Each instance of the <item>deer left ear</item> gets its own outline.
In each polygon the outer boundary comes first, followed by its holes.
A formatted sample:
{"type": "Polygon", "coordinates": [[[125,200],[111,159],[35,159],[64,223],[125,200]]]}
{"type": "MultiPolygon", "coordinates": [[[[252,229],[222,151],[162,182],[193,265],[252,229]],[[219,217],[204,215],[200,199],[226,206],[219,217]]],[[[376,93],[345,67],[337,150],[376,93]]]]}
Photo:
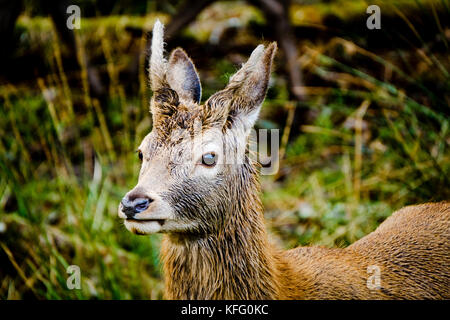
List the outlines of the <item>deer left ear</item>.
{"type": "Polygon", "coordinates": [[[187,101],[191,101],[199,103],[201,99],[201,86],[199,76],[194,65],[183,49],[177,48],[171,53],[167,70],[166,78],[169,85],[173,90],[175,90],[181,99],[187,101]]]}
{"type": "Polygon", "coordinates": [[[226,88],[212,95],[205,104],[207,113],[207,118],[211,118],[215,122],[221,122],[217,120],[222,118],[225,110],[228,114],[226,120],[228,128],[239,124],[243,125],[245,131],[252,128],[257,120],[261,105],[265,97],[268,87],[272,63],[278,46],[273,42],[265,49],[263,45],[259,45],[252,53],[248,61],[242,67],[239,71],[232,76],[226,88]]]}

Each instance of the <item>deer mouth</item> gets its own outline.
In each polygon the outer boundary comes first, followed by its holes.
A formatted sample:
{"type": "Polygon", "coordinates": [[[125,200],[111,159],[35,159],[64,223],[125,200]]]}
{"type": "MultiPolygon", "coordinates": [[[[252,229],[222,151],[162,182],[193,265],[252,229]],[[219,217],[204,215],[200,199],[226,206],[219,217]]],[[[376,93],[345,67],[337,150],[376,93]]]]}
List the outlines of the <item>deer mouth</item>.
{"type": "Polygon", "coordinates": [[[163,219],[142,219],[128,218],[124,220],[126,221],[138,223],[159,222],[158,223],[162,226],[165,222],[167,220],[163,219]]]}

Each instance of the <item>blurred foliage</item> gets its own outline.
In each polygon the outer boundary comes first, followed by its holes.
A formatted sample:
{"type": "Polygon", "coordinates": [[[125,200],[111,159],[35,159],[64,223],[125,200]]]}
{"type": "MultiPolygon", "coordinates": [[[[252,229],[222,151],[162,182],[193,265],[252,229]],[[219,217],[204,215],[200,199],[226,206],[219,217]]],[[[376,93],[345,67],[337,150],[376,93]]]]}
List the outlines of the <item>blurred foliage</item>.
{"type": "MultiPolygon", "coordinates": [[[[18,60],[34,52],[39,58],[31,77],[24,71],[22,80],[0,85],[0,297],[4,299],[36,298],[41,299],[160,299],[163,289],[159,259],[160,236],[138,237],[126,231],[117,217],[117,207],[121,198],[137,181],[139,162],[134,151],[151,126],[148,110],[149,93],[145,71],[145,58],[140,61],[138,78],[128,79],[123,75],[135,52],[144,50],[146,36],[157,16],[166,23],[178,2],[137,1],[130,5],[105,9],[105,17],[82,18],[82,28],[75,33],[82,46],[105,77],[109,92],[107,101],[101,102],[91,96],[86,86],[86,73],[63,63],[68,53],[59,41],[51,21],[33,8],[21,17],[16,28],[19,43],[15,56],[18,60]],[[81,266],[82,290],[67,290],[67,265],[81,266]],[[143,30],[142,34],[134,37],[129,28],[143,30]]],[[[427,30],[417,29],[404,36],[408,40],[414,38],[418,42],[388,43],[373,48],[363,20],[362,29],[337,37],[320,36],[314,39],[298,36],[298,43],[307,99],[300,105],[305,118],[297,138],[282,147],[285,155],[277,175],[262,177],[263,199],[267,221],[273,240],[284,248],[313,244],[344,247],[372,231],[395,210],[409,204],[449,199],[449,98],[450,86],[448,48],[450,29],[434,12],[449,14],[449,5],[444,1],[401,1],[395,3],[375,1],[390,7],[386,15],[395,16],[409,29],[409,9],[421,10],[424,21],[434,21],[432,37],[423,35],[427,30]]],[[[209,7],[182,33],[189,52],[197,64],[204,87],[204,99],[222,87],[263,37],[256,31],[266,22],[259,11],[242,2],[220,2],[209,7]],[[222,55],[214,54],[215,47],[231,48],[222,55]]],[[[359,15],[365,20],[366,1],[305,1],[292,4],[291,15],[295,26],[325,28],[331,14],[333,23],[350,23],[359,15]]],[[[257,127],[288,129],[289,96],[280,53],[277,58],[270,88],[257,127]]],[[[94,2],[85,1],[86,9],[94,2]]],[[[94,9],[92,15],[102,14],[94,9]]]]}

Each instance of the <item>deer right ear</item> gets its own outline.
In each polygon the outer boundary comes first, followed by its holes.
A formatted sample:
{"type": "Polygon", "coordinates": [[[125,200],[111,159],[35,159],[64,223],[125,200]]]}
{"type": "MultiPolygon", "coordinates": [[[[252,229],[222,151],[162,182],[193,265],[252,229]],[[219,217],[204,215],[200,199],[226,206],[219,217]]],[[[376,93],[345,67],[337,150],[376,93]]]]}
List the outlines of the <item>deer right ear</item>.
{"type": "Polygon", "coordinates": [[[199,77],[194,65],[183,49],[177,48],[172,52],[170,57],[166,75],[168,83],[171,89],[175,90],[180,97],[182,99],[186,101],[192,101],[199,104],[201,97],[201,86],[199,77]]]}
{"type": "Polygon", "coordinates": [[[199,103],[201,98],[201,87],[199,77],[192,62],[185,52],[180,48],[175,49],[171,54],[169,62],[164,58],[164,27],[159,20],[156,20],[153,29],[150,60],[149,67],[149,73],[151,88],[154,94],[150,107],[154,122],[156,122],[162,117],[172,115],[181,100],[199,103]]]}

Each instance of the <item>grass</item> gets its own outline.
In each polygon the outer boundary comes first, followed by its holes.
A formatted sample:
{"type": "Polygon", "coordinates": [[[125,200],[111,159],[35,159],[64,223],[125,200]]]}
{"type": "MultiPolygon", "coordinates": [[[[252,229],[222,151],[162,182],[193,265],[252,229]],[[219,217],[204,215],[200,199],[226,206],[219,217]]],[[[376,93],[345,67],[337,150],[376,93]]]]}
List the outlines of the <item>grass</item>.
{"type": "MultiPolygon", "coordinates": [[[[87,21],[89,32],[76,33],[81,49],[104,58],[102,66],[109,77],[108,100],[103,104],[91,96],[87,85],[86,66],[78,74],[66,73],[62,62],[64,51],[48,19],[21,18],[28,45],[44,52],[47,75],[26,83],[0,85],[0,289],[1,299],[161,299],[163,289],[159,259],[160,236],[138,237],[126,231],[117,217],[117,207],[121,198],[137,181],[139,162],[134,151],[151,126],[148,110],[149,93],[145,81],[145,69],[141,68],[137,89],[132,95],[118,75],[128,59],[124,48],[132,41],[126,35],[120,36],[128,22],[139,26],[150,26],[155,16],[144,18],[106,18],[87,21]],[[80,265],[82,290],[68,290],[66,285],[68,265],[80,265]]],[[[262,177],[263,199],[267,221],[273,240],[284,248],[313,244],[345,246],[370,232],[396,209],[408,204],[449,199],[449,124],[448,109],[450,86],[447,52],[431,51],[429,42],[422,48],[376,53],[349,39],[334,38],[326,44],[301,41],[300,48],[307,98],[303,108],[309,119],[301,128],[301,134],[287,145],[278,175],[262,177]]],[[[292,102],[288,101],[285,79],[276,69],[258,127],[290,129],[287,114],[292,102]]],[[[208,94],[224,80],[223,73],[232,73],[235,68],[227,59],[219,59],[214,67],[216,73],[206,78],[204,91],[208,94]]],[[[213,12],[206,12],[188,34],[194,34],[213,12]]],[[[200,34],[201,42],[208,38],[200,34]]],[[[142,38],[136,45],[143,46],[142,38]]]]}

